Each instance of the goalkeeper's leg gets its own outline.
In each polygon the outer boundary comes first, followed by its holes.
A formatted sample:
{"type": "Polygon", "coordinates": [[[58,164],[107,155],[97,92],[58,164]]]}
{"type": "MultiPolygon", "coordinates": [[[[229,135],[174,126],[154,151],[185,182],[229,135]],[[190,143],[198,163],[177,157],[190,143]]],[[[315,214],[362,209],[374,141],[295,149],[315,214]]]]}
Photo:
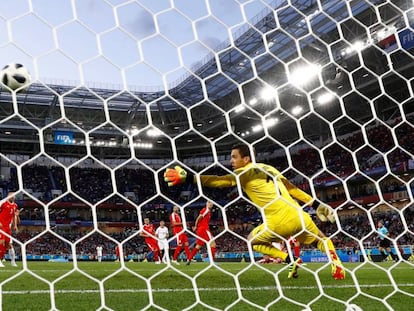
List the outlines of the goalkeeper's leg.
{"type": "Polygon", "coordinates": [[[273,258],[279,258],[283,260],[283,261],[287,261],[289,257],[287,253],[276,248],[270,245],[266,244],[256,244],[252,245],[253,250],[260,253],[264,255],[267,255],[273,258]]]}
{"type": "Polygon", "coordinates": [[[321,232],[313,221],[308,213],[303,212],[303,216],[305,224],[306,231],[297,237],[298,241],[305,244],[316,244],[317,248],[328,255],[331,261],[332,273],[332,278],[339,280],[345,279],[345,270],[339,257],[337,254],[332,241],[328,238],[321,232]]]}
{"type": "Polygon", "coordinates": [[[273,258],[279,258],[283,260],[285,262],[289,264],[290,263],[289,269],[288,278],[297,278],[298,276],[297,271],[302,261],[299,257],[295,257],[292,263],[290,257],[286,252],[280,250],[275,247],[271,245],[265,244],[255,244],[253,245],[252,246],[253,250],[260,253],[264,255],[267,255],[273,258]]]}
{"type": "Polygon", "coordinates": [[[335,279],[340,280],[345,279],[345,271],[341,261],[338,256],[332,242],[329,238],[325,237],[322,237],[317,244],[318,249],[328,254],[330,258],[331,262],[332,272],[332,277],[335,279]]]}
{"type": "Polygon", "coordinates": [[[277,238],[274,233],[268,231],[263,224],[257,227],[251,231],[248,237],[249,240],[252,245],[253,250],[262,254],[267,255],[273,258],[278,258],[282,259],[285,263],[290,263],[289,270],[288,278],[297,278],[298,276],[297,271],[302,261],[300,258],[295,257],[292,263],[290,256],[285,252],[273,246],[272,244],[277,238]]]}

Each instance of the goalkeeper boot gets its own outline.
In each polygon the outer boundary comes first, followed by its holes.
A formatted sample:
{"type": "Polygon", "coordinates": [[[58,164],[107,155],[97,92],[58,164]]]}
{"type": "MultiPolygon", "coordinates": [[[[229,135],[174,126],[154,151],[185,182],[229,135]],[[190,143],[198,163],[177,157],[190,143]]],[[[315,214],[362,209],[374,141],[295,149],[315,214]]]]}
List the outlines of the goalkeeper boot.
{"type": "Polygon", "coordinates": [[[332,269],[332,277],[336,280],[341,280],[345,279],[345,270],[342,264],[342,263],[335,252],[331,251],[330,252],[332,263],[331,265],[332,269]]]}
{"type": "Polygon", "coordinates": [[[342,265],[332,264],[332,277],[336,280],[341,280],[345,279],[345,271],[343,266],[342,265]]]}
{"type": "Polygon", "coordinates": [[[297,278],[298,276],[297,271],[299,268],[300,264],[302,264],[302,262],[301,258],[295,258],[295,259],[289,268],[288,278],[297,278]]]}

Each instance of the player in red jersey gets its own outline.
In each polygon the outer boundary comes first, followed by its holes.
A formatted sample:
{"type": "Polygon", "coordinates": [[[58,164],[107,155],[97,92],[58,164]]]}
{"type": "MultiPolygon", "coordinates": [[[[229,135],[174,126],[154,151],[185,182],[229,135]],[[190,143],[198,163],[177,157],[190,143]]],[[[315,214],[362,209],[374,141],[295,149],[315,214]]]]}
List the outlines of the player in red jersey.
{"type": "Polygon", "coordinates": [[[170,223],[176,240],[177,246],[173,255],[173,258],[172,263],[179,265],[178,264],[177,259],[179,255],[181,252],[183,245],[184,247],[184,251],[188,259],[190,256],[190,252],[188,238],[187,234],[184,231],[181,218],[180,213],[179,214],[180,208],[177,206],[173,206],[173,211],[170,216],[170,223]]]}
{"type": "Polygon", "coordinates": [[[140,236],[144,237],[147,245],[151,250],[153,252],[154,260],[156,264],[160,264],[159,252],[159,248],[157,239],[155,237],[155,229],[154,225],[150,223],[150,219],[148,218],[144,218],[144,224],[142,232],[141,231],[140,236]]]}
{"type": "Polygon", "coordinates": [[[115,254],[116,258],[115,260],[116,262],[120,261],[120,246],[118,245],[116,245],[115,250],[115,254]]]}
{"type": "Polygon", "coordinates": [[[12,229],[17,232],[18,217],[19,213],[17,204],[15,202],[15,192],[9,192],[6,199],[0,206],[0,230],[1,228],[0,235],[0,267],[4,267],[1,261],[3,260],[7,250],[11,248],[12,246],[10,242],[10,237],[12,229]]]}
{"type": "Polygon", "coordinates": [[[216,251],[216,245],[214,241],[211,241],[213,237],[209,229],[209,225],[211,214],[211,210],[213,206],[213,201],[207,201],[206,205],[200,212],[195,222],[194,230],[197,236],[196,244],[187,260],[187,265],[189,265],[192,259],[206,242],[209,242],[209,244],[212,256],[212,261],[214,260],[216,251]]]}

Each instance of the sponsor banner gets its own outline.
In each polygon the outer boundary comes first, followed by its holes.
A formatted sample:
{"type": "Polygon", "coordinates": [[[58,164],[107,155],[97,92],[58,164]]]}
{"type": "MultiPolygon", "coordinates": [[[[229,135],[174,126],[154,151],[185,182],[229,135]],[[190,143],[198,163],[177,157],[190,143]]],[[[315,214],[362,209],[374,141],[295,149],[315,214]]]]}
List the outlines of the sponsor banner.
{"type": "MultiPolygon", "coordinates": [[[[329,261],[327,256],[325,255],[313,255],[305,254],[300,256],[303,262],[312,263],[325,263],[329,261]]],[[[360,261],[360,257],[361,256],[353,254],[351,255],[340,253],[338,255],[341,261],[344,262],[358,262],[360,261]]]]}

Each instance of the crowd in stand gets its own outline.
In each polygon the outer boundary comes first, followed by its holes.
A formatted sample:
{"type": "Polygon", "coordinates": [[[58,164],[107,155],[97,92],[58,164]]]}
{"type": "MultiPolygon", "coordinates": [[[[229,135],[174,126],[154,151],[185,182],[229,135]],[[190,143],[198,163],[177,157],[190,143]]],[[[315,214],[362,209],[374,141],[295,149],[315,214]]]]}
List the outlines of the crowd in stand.
{"type": "MultiPolygon", "coordinates": [[[[54,233],[42,231],[30,231],[24,229],[15,235],[16,239],[23,243],[33,239],[26,247],[27,254],[38,255],[50,254],[65,255],[72,255],[71,246],[68,242],[76,243],[76,254],[94,257],[96,250],[96,246],[100,245],[105,249],[107,254],[111,255],[115,253],[116,241],[123,244],[124,253],[128,255],[142,254],[148,251],[144,239],[138,235],[139,229],[138,224],[126,228],[122,233],[102,234],[97,232],[91,233],[87,231],[80,232],[74,229],[70,232],[60,231],[57,227],[51,229],[54,233]]],[[[414,235],[408,232],[414,232],[414,212],[407,209],[402,215],[396,211],[374,213],[372,223],[366,214],[358,214],[341,217],[339,224],[320,223],[315,219],[318,224],[332,240],[337,249],[360,249],[359,241],[361,240],[364,248],[370,248],[378,245],[378,237],[376,225],[379,220],[383,221],[391,234],[391,238],[395,239],[398,245],[414,245],[414,235]],[[401,217],[405,219],[406,229],[401,217]],[[342,230],[338,231],[339,225],[342,230]]],[[[241,205],[238,208],[228,213],[228,226],[229,230],[225,230],[221,219],[216,216],[212,220],[211,230],[216,237],[217,251],[222,252],[247,252],[248,248],[246,240],[247,234],[258,224],[250,221],[245,223],[240,217],[233,217],[236,213],[247,216],[241,205]]],[[[192,223],[188,223],[190,229],[192,223]]]]}
{"type": "MultiPolygon", "coordinates": [[[[92,260],[96,254],[96,248],[98,245],[102,246],[106,254],[111,255],[115,254],[116,241],[121,242],[136,232],[136,230],[132,231],[128,229],[121,233],[108,234],[111,239],[101,234],[90,234],[87,232],[82,233],[78,232],[69,233],[55,232],[55,233],[39,231],[31,231],[24,229],[14,236],[19,242],[26,242],[31,239],[34,240],[26,245],[26,253],[30,255],[38,255],[40,256],[50,254],[65,256],[72,256],[71,243],[77,242],[75,246],[75,254],[81,256],[87,256],[92,260]]],[[[144,253],[146,250],[146,245],[143,239],[137,235],[136,238],[130,238],[127,242],[123,244],[124,253],[130,255],[144,253]]],[[[15,242],[15,248],[20,251],[20,245],[15,242]]]]}
{"type": "MultiPolygon", "coordinates": [[[[378,168],[384,167],[386,158],[392,171],[407,170],[401,163],[407,163],[414,153],[414,128],[409,124],[396,122],[393,136],[389,127],[381,124],[367,128],[367,139],[371,146],[366,146],[361,131],[341,138],[338,142],[322,149],[323,159],[315,148],[309,146],[290,155],[293,167],[304,176],[317,177],[314,182],[324,181],[330,174],[323,169],[322,160],[326,165],[327,170],[344,179],[357,171],[368,174],[378,168]],[[398,147],[394,144],[394,135],[398,140],[398,147]],[[351,156],[354,151],[357,162],[351,156]]],[[[155,222],[167,220],[172,206],[171,202],[186,203],[190,200],[199,196],[199,189],[193,185],[168,188],[164,183],[160,184],[161,192],[172,201],[168,204],[163,205],[166,200],[156,192],[154,171],[143,168],[134,169],[126,168],[116,169],[114,181],[109,171],[103,168],[86,168],[74,167],[69,170],[71,186],[71,190],[75,195],[65,194],[61,202],[78,202],[77,196],[93,204],[103,200],[108,203],[127,203],[123,197],[124,193],[135,193],[134,202],[139,204],[152,198],[151,202],[140,207],[142,215],[149,217],[155,222]],[[114,196],[114,187],[118,193],[114,196]]],[[[205,188],[203,194],[227,209],[217,208],[212,219],[213,231],[217,236],[218,251],[247,251],[247,245],[243,239],[261,219],[260,213],[243,199],[233,202],[239,195],[236,188],[227,189],[205,188]],[[220,235],[223,229],[224,210],[229,227],[236,235],[229,232],[220,235]]],[[[333,241],[338,248],[351,247],[359,247],[356,239],[364,239],[365,244],[376,245],[375,224],[371,223],[365,213],[341,218],[339,234],[337,225],[320,224],[328,235],[333,235],[333,241]]],[[[45,203],[53,199],[52,190],[60,190],[63,194],[68,190],[63,167],[51,167],[32,165],[22,167],[23,187],[41,195],[37,198],[45,203]]],[[[55,252],[70,253],[70,245],[50,232],[37,237],[33,243],[28,244],[26,252],[36,254],[55,252]]],[[[386,222],[390,232],[396,235],[404,231],[401,218],[402,215],[413,233],[413,213],[407,209],[403,215],[393,212],[374,216],[386,222]]],[[[105,250],[115,249],[115,242],[98,234],[87,238],[76,244],[76,252],[88,254],[93,254],[97,244],[102,244],[105,250]]],[[[377,191],[368,184],[356,183],[356,187],[349,186],[350,197],[367,196],[377,191]]],[[[145,251],[145,243],[138,237],[125,243],[126,253],[145,251]]],[[[383,193],[406,190],[406,186],[394,180],[380,185],[383,193]]],[[[274,157],[264,161],[283,171],[289,167],[286,157],[274,157]]],[[[22,212],[22,219],[46,219],[41,208],[22,212]]],[[[3,183],[4,189],[18,190],[16,170],[11,170],[10,180],[3,183]]],[[[15,238],[22,241],[27,241],[40,233],[23,229],[15,238]]],[[[186,220],[190,223],[195,220],[198,206],[190,206],[185,209],[186,220]]],[[[137,214],[134,208],[135,212],[126,214],[115,220],[137,223],[137,214]]],[[[404,234],[398,240],[398,244],[414,244],[414,237],[409,234],[404,234]]],[[[76,231],[70,234],[64,233],[64,238],[73,242],[82,238],[83,234],[76,231]]],[[[72,216],[57,213],[49,215],[51,220],[75,220],[72,216]]],[[[117,241],[121,241],[132,233],[127,231],[121,234],[110,235],[117,241]]],[[[327,202],[345,198],[345,193],[339,193],[327,197],[327,202]]],[[[205,174],[222,174],[224,170],[219,167],[211,167],[205,174]]],[[[112,221],[112,216],[101,216],[98,212],[98,221],[112,221]]],[[[87,218],[80,216],[77,220],[93,221],[90,213],[87,218]]],[[[288,179],[294,177],[291,169],[287,174],[288,179]]],[[[197,172],[201,168],[194,168],[197,172]]]]}
{"type": "MultiPolygon", "coordinates": [[[[337,143],[333,143],[323,148],[321,153],[313,146],[305,145],[290,155],[293,169],[286,172],[286,177],[306,184],[310,181],[302,176],[314,177],[314,184],[323,184],[333,174],[342,179],[344,179],[357,171],[368,175],[378,168],[386,168],[385,160],[387,160],[391,171],[398,173],[407,169],[407,163],[414,153],[414,143],[412,137],[414,133],[413,127],[406,122],[396,126],[395,135],[398,141],[399,148],[395,144],[389,128],[383,124],[367,128],[367,139],[370,145],[366,145],[361,131],[339,139],[337,143]],[[355,152],[355,160],[351,152],[355,152]],[[322,163],[326,164],[326,171],[322,163]],[[354,167],[357,162],[359,167],[354,167]]],[[[111,179],[110,171],[103,168],[72,167],[69,171],[72,192],[89,202],[93,204],[104,199],[114,203],[119,202],[119,197],[113,196],[114,187],[119,194],[134,193],[133,200],[137,203],[145,201],[152,197],[157,198],[154,172],[148,169],[142,168],[133,169],[127,168],[120,168],[115,171],[115,181],[111,179]]],[[[23,183],[24,189],[29,189],[33,192],[40,194],[37,198],[41,201],[47,202],[53,199],[52,190],[58,190],[65,194],[68,188],[66,181],[64,169],[60,167],[50,167],[35,165],[27,165],[22,167],[23,183]]],[[[168,188],[161,184],[161,189],[163,193],[176,202],[184,202],[198,196],[198,188],[189,186],[182,187],[168,188]]],[[[230,191],[223,194],[223,190],[213,189],[203,189],[204,194],[216,201],[231,199],[238,194],[230,191]]],[[[263,160],[284,172],[289,167],[286,156],[277,156],[263,160]]],[[[2,182],[5,189],[14,190],[18,189],[16,170],[12,169],[9,182],[2,182]]],[[[223,173],[223,169],[219,167],[213,167],[204,173],[213,174],[223,173]]],[[[72,201],[73,197],[65,196],[62,201],[72,201]]],[[[196,171],[201,170],[195,166],[196,171]]],[[[361,187],[357,187],[359,192],[361,187]]]]}

